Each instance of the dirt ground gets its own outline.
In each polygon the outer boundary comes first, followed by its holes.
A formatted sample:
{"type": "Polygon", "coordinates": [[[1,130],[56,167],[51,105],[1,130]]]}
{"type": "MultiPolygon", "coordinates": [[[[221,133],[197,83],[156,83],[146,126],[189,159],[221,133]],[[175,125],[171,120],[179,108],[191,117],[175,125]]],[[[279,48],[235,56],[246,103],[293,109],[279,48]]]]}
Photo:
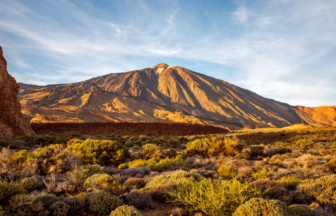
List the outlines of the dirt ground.
{"type": "Polygon", "coordinates": [[[123,135],[142,135],[159,136],[168,135],[179,136],[203,134],[216,134],[225,133],[229,130],[212,126],[191,124],[179,123],[146,123],[140,122],[138,123],[33,123],[32,127],[36,134],[43,134],[51,132],[61,133],[66,132],[79,132],[83,134],[96,135],[110,135],[114,134],[123,135]]]}

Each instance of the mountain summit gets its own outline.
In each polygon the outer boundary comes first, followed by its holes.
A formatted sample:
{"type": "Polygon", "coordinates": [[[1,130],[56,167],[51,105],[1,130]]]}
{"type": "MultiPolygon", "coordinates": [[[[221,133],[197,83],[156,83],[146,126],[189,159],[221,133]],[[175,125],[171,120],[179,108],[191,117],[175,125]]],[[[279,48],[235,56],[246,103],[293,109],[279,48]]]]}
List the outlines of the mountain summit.
{"type": "Polygon", "coordinates": [[[266,127],[282,127],[300,123],[315,125],[335,125],[335,107],[329,107],[327,113],[318,108],[296,107],[262,97],[250,91],[220,80],[177,66],[169,66],[163,62],[153,67],[122,73],[114,73],[77,83],[42,86],[20,84],[21,89],[18,97],[22,105],[23,112],[34,122],[101,122],[112,121],[116,122],[125,121],[136,122],[141,121],[154,122],[179,122],[216,125],[235,129],[249,126],[266,127]]]}

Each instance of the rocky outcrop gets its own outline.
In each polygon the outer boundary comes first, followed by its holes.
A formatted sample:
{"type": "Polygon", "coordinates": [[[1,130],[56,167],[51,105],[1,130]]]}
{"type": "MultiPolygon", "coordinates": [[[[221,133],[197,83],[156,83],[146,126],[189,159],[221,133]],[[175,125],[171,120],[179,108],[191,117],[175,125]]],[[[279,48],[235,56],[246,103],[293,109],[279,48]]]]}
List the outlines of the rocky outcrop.
{"type": "Polygon", "coordinates": [[[14,78],[8,73],[7,68],[7,62],[3,55],[2,47],[0,47],[0,137],[4,137],[6,138],[15,136],[30,135],[35,135],[35,134],[31,127],[28,119],[24,117],[21,111],[20,103],[17,98],[17,94],[19,93],[19,86],[14,78]]]}

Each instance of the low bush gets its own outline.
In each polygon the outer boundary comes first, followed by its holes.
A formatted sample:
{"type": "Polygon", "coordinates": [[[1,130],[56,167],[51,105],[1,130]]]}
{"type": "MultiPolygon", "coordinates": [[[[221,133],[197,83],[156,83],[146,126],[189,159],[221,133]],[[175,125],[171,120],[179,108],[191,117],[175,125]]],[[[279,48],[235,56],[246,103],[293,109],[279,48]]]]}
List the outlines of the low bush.
{"type": "Polygon", "coordinates": [[[316,199],[319,203],[324,205],[327,204],[331,203],[332,204],[336,204],[336,196],[335,192],[336,184],[336,175],[329,175],[331,176],[327,176],[321,177],[317,179],[308,179],[301,182],[297,187],[297,191],[301,192],[310,197],[312,197],[316,199]]]}
{"type": "Polygon", "coordinates": [[[224,165],[220,166],[218,170],[217,171],[221,177],[223,177],[229,179],[234,178],[237,174],[237,170],[233,168],[228,166],[222,166],[224,165]]]}
{"type": "Polygon", "coordinates": [[[291,153],[292,151],[292,150],[286,147],[281,147],[283,146],[280,147],[276,149],[275,150],[275,154],[280,154],[291,153]]]}
{"type": "Polygon", "coordinates": [[[328,167],[330,171],[335,173],[336,171],[336,159],[331,159],[330,161],[329,159],[328,166],[328,167]]]}
{"type": "Polygon", "coordinates": [[[46,145],[47,144],[66,144],[71,138],[54,133],[50,133],[45,135],[40,135],[36,136],[35,141],[35,143],[40,144],[46,145]]]}
{"type": "Polygon", "coordinates": [[[298,205],[297,204],[289,206],[288,211],[288,215],[291,216],[312,216],[312,214],[310,210],[304,205],[298,205]]]}
{"type": "Polygon", "coordinates": [[[11,169],[12,168],[19,170],[24,167],[27,163],[29,156],[29,154],[27,150],[21,150],[19,151],[14,153],[10,158],[10,159],[12,163],[11,169]]]}
{"type": "Polygon", "coordinates": [[[55,195],[51,194],[47,194],[45,195],[37,196],[34,202],[41,202],[43,204],[44,208],[48,209],[52,204],[59,201],[59,198],[55,195]]]}
{"type": "Polygon", "coordinates": [[[127,179],[124,184],[127,188],[139,188],[137,189],[144,187],[146,185],[145,181],[141,178],[132,178],[134,177],[127,179]]]}
{"type": "Polygon", "coordinates": [[[256,157],[262,155],[265,147],[260,145],[253,145],[249,146],[249,152],[252,157],[256,157]]]}
{"type": "Polygon", "coordinates": [[[119,165],[118,168],[119,169],[127,169],[128,168],[128,164],[127,163],[123,163],[119,165]]]}
{"type": "Polygon", "coordinates": [[[71,208],[71,207],[63,202],[56,202],[52,204],[49,208],[50,211],[53,216],[66,216],[71,208]]]}
{"type": "Polygon", "coordinates": [[[85,201],[87,206],[88,206],[89,213],[93,214],[94,215],[107,215],[111,213],[111,211],[113,211],[120,206],[124,205],[122,201],[117,197],[108,193],[104,192],[99,192],[101,193],[89,193],[84,197],[84,201],[85,201]]]}
{"type": "Polygon", "coordinates": [[[159,159],[163,157],[163,153],[161,149],[161,148],[154,144],[147,144],[143,146],[142,147],[142,151],[140,153],[141,156],[146,159],[159,159]]]}
{"type": "Polygon", "coordinates": [[[111,212],[110,216],[142,216],[142,215],[137,209],[132,206],[123,205],[123,206],[118,207],[117,209],[111,212]]]}
{"type": "Polygon", "coordinates": [[[104,168],[104,167],[101,166],[96,164],[92,164],[94,165],[85,165],[84,164],[83,169],[85,173],[85,178],[87,178],[95,174],[97,174],[102,173],[102,172],[104,168]]]}
{"type": "Polygon", "coordinates": [[[172,166],[184,166],[190,168],[191,168],[191,165],[187,164],[188,163],[184,160],[180,159],[177,157],[175,158],[170,158],[162,159],[158,161],[153,159],[149,160],[141,160],[143,159],[135,160],[131,161],[127,163],[129,168],[133,166],[136,165],[143,167],[146,166],[159,171],[166,169],[172,166]]]}
{"type": "Polygon", "coordinates": [[[115,141],[105,140],[92,140],[88,139],[83,142],[79,144],[68,146],[69,149],[80,153],[81,154],[80,158],[84,163],[93,164],[99,164],[103,165],[114,164],[119,164],[125,161],[130,155],[128,148],[125,147],[119,143],[115,141]]]}
{"type": "Polygon", "coordinates": [[[69,206],[70,206],[70,208],[68,212],[68,215],[74,216],[79,215],[81,215],[82,212],[84,207],[85,207],[85,202],[84,200],[77,197],[69,197],[65,199],[64,202],[66,204],[69,206]]]}
{"type": "Polygon", "coordinates": [[[29,177],[31,178],[26,178],[22,180],[21,179],[21,184],[25,190],[29,192],[33,191],[37,189],[39,189],[45,185],[42,183],[34,177],[29,177]]]}
{"type": "Polygon", "coordinates": [[[198,173],[194,171],[187,172],[185,171],[179,170],[166,175],[161,175],[149,178],[146,179],[146,184],[145,188],[149,188],[156,185],[163,185],[167,184],[175,186],[179,185],[185,182],[190,182],[199,181],[203,179],[203,177],[198,173]]]}
{"type": "Polygon", "coordinates": [[[198,139],[191,142],[187,143],[187,154],[192,155],[200,154],[201,155],[209,154],[212,155],[218,155],[218,154],[230,156],[234,156],[240,152],[244,147],[244,145],[237,139],[234,140],[230,139],[226,139],[223,141],[218,141],[217,138],[213,138],[211,142],[208,138],[203,138],[202,140],[198,139]]]}
{"type": "Polygon", "coordinates": [[[58,160],[75,159],[77,158],[77,154],[74,154],[66,149],[63,145],[58,144],[54,144],[41,148],[35,149],[32,154],[32,157],[38,159],[46,159],[54,164],[56,164],[58,160]]]}
{"type": "Polygon", "coordinates": [[[186,148],[187,146],[187,153],[191,155],[202,154],[206,154],[208,149],[209,149],[210,145],[210,141],[207,139],[198,140],[200,139],[187,143],[186,148]]]}
{"type": "Polygon", "coordinates": [[[249,183],[240,183],[237,179],[229,180],[213,181],[205,179],[199,182],[197,181],[188,181],[182,182],[177,186],[175,190],[166,192],[170,197],[169,201],[173,203],[185,206],[189,211],[201,211],[208,215],[217,215],[230,214],[234,212],[238,206],[242,204],[248,200],[254,197],[262,196],[262,192],[258,188],[250,187],[249,183]]]}
{"type": "Polygon", "coordinates": [[[252,173],[252,177],[260,179],[261,178],[267,178],[273,175],[275,173],[271,170],[272,171],[269,171],[265,169],[260,169],[262,170],[257,170],[257,171],[252,173]]]}
{"type": "Polygon", "coordinates": [[[277,200],[267,200],[260,198],[253,198],[245,203],[238,207],[234,213],[233,212],[232,216],[288,216],[287,213],[287,208],[285,203],[277,200]]]}
{"type": "Polygon", "coordinates": [[[9,201],[9,205],[6,207],[6,211],[9,215],[22,216],[48,216],[49,212],[45,209],[44,208],[42,202],[34,202],[36,197],[22,194],[20,195],[16,195],[11,197],[9,201]]]}
{"type": "MultiPolygon", "coordinates": [[[[169,139],[169,140],[165,142],[165,146],[171,148],[177,148],[181,146],[181,140],[179,139],[174,139],[173,138],[169,139]]],[[[186,142],[190,141],[187,139],[182,139],[182,142],[186,140],[188,141],[186,142]]]]}
{"type": "Polygon", "coordinates": [[[85,181],[84,185],[87,187],[91,187],[99,189],[102,189],[110,193],[115,195],[119,195],[121,193],[125,190],[125,187],[122,185],[120,183],[121,180],[119,175],[115,175],[111,176],[107,174],[94,174],[85,181]]]}
{"type": "Polygon", "coordinates": [[[291,176],[287,176],[285,177],[284,177],[277,181],[279,182],[279,183],[289,190],[295,190],[298,184],[299,185],[301,182],[301,180],[297,178],[291,176]]]}
{"type": "Polygon", "coordinates": [[[215,152],[218,152],[222,154],[222,155],[233,156],[234,156],[242,151],[244,147],[244,143],[243,145],[238,139],[233,140],[231,139],[226,139],[223,141],[215,143],[214,148],[213,148],[215,152]],[[224,146],[221,145],[225,144],[224,145],[224,146]]]}
{"type": "Polygon", "coordinates": [[[67,142],[67,146],[77,145],[83,142],[82,140],[75,138],[73,139],[72,139],[67,142]]]}
{"type": "Polygon", "coordinates": [[[135,207],[139,209],[142,209],[151,208],[155,206],[153,199],[151,195],[151,194],[146,191],[140,191],[136,189],[134,189],[125,195],[125,201],[127,205],[130,205],[135,207]]]}
{"type": "Polygon", "coordinates": [[[7,200],[12,196],[17,195],[24,194],[28,193],[27,192],[21,184],[14,183],[12,182],[8,183],[3,181],[0,181],[0,202],[7,200]]]}

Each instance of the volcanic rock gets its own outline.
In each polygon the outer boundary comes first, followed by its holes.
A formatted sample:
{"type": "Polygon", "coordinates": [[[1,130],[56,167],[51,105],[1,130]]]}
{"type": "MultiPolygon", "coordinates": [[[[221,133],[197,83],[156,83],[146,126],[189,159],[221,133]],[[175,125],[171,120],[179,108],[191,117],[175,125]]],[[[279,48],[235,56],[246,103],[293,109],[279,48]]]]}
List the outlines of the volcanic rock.
{"type": "Polygon", "coordinates": [[[20,103],[17,98],[19,91],[19,86],[14,78],[8,73],[7,68],[7,62],[3,55],[3,51],[0,45],[0,137],[4,137],[6,138],[16,136],[29,135],[33,135],[35,134],[31,127],[28,119],[24,117],[21,111],[20,103]]]}
{"type": "Polygon", "coordinates": [[[179,66],[169,66],[163,62],[153,67],[122,73],[113,73],[76,83],[40,86],[20,84],[21,90],[18,96],[22,106],[23,113],[35,123],[85,122],[176,122],[218,126],[233,129],[264,127],[283,127],[302,123],[317,126],[332,126],[336,124],[335,107],[313,109],[302,107],[292,106],[288,104],[265,98],[255,93],[223,81],[187,69],[179,66]]]}

